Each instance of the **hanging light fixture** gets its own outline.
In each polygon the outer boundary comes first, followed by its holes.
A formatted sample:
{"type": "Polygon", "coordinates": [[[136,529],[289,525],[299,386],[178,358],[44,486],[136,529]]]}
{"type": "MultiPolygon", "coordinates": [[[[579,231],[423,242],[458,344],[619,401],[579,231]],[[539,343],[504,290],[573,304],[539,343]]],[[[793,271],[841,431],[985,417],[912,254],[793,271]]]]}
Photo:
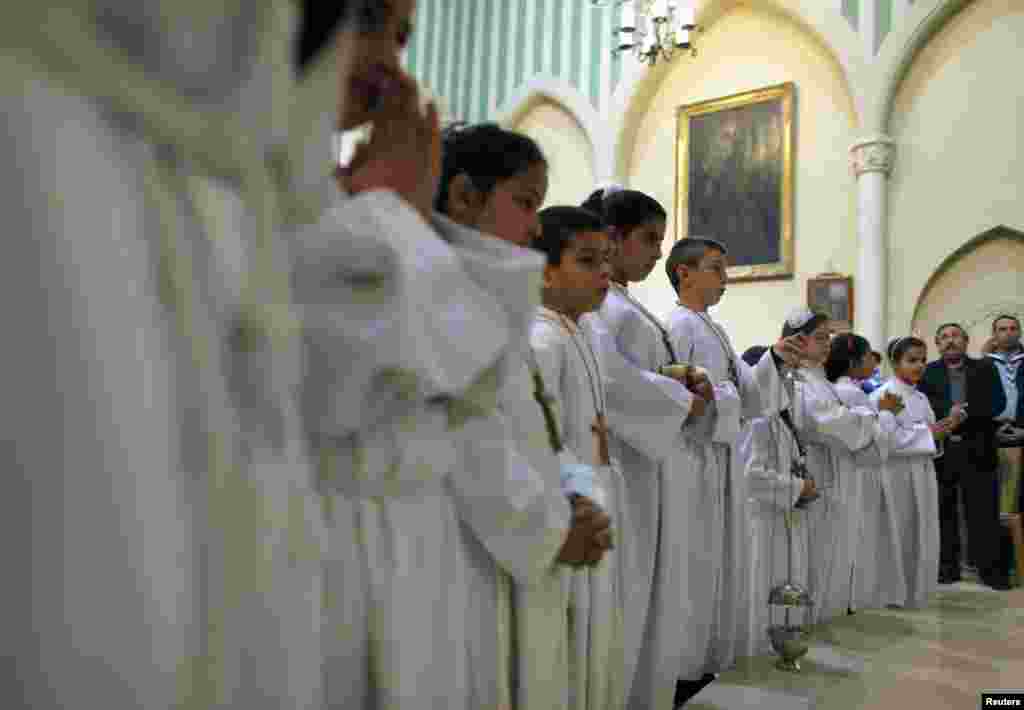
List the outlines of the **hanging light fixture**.
{"type": "Polygon", "coordinates": [[[642,63],[653,65],[661,58],[668,62],[678,53],[689,51],[692,57],[696,55],[696,49],[693,43],[693,35],[701,30],[695,23],[694,0],[590,0],[592,7],[614,5],[620,8],[619,24],[615,33],[616,43],[613,51],[620,54],[630,52],[642,63]]]}

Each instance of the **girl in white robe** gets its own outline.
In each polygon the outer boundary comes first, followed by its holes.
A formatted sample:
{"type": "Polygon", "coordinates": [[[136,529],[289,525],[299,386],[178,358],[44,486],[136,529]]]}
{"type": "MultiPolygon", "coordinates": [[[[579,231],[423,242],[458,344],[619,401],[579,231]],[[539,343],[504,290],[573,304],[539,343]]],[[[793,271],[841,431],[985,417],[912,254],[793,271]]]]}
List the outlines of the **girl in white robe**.
{"type": "Polygon", "coordinates": [[[629,558],[632,541],[626,507],[624,483],[616,463],[610,458],[604,415],[606,405],[602,377],[603,366],[586,324],[580,324],[580,316],[598,308],[608,289],[610,243],[597,216],[577,208],[555,206],[541,213],[543,234],[533,243],[549,256],[545,273],[544,306],[535,317],[530,338],[546,383],[551,383],[565,443],[581,460],[592,465],[596,474],[592,499],[612,516],[616,536],[614,548],[597,567],[574,573],[571,583],[570,612],[570,707],[585,710],[624,708],[626,702],[623,615],[626,578],[618,556],[629,558]]]}
{"type": "Polygon", "coordinates": [[[520,252],[497,259],[471,242],[481,237],[446,223],[444,232],[460,246],[447,243],[397,197],[378,191],[348,199],[313,228],[297,234],[295,279],[306,326],[307,374],[304,386],[307,422],[324,464],[322,483],[327,494],[332,566],[328,570],[327,680],[329,701],[336,707],[475,707],[481,691],[469,664],[478,629],[465,623],[474,566],[466,559],[461,525],[467,524],[509,570],[526,577],[546,571],[562,543],[565,515],[523,461],[508,450],[505,417],[494,409],[509,373],[504,363],[511,342],[522,342],[532,305],[509,280],[528,288],[538,274],[536,256],[520,252]],[[351,625],[362,594],[367,596],[369,629],[351,625]],[[355,540],[364,588],[348,566],[349,540],[355,540]],[[464,328],[482,337],[467,340],[451,337],[464,328]]]}
{"type": "Polygon", "coordinates": [[[3,213],[19,238],[7,241],[0,265],[4,324],[16,334],[5,346],[3,427],[12,486],[3,497],[5,586],[3,657],[17,659],[20,687],[4,696],[17,707],[156,707],[319,708],[319,629],[320,549],[315,499],[290,390],[298,374],[286,266],[279,262],[278,205],[289,198],[265,159],[281,146],[294,87],[289,68],[295,18],[291,2],[256,2],[229,9],[151,0],[144,2],[36,3],[3,21],[5,147],[3,213]]]}
{"type": "Polygon", "coordinates": [[[622,467],[635,535],[634,558],[627,563],[628,592],[625,619],[627,672],[631,707],[668,707],[672,702],[682,646],[678,629],[684,628],[688,602],[685,593],[685,546],[669,543],[685,536],[685,520],[673,510],[687,489],[681,476],[673,475],[673,457],[678,454],[681,430],[690,415],[693,396],[681,382],[659,374],[661,366],[675,362],[663,324],[628,292],[628,283],[644,281],[660,258],[667,214],[658,202],[642,192],[610,188],[594,192],[582,206],[600,216],[616,244],[611,290],[590,325],[600,332],[613,452],[622,467]],[[648,607],[656,609],[648,618],[648,607]]]}
{"type": "MultiPolygon", "coordinates": [[[[558,545],[547,548],[548,565],[544,574],[532,575],[502,566],[508,555],[490,554],[468,525],[463,527],[468,555],[478,573],[478,586],[472,593],[481,640],[493,637],[498,644],[512,641],[517,653],[511,658],[513,647],[503,647],[497,657],[505,662],[488,665],[490,644],[482,643],[472,653],[477,669],[473,682],[485,685],[498,669],[503,684],[516,683],[511,693],[517,707],[547,709],[565,707],[568,700],[568,646],[567,621],[569,568],[562,562],[583,562],[559,553],[558,545]],[[485,630],[501,617],[509,629],[492,635],[485,630]]],[[[435,207],[459,223],[480,230],[494,249],[510,252],[529,244],[538,229],[537,211],[547,190],[547,164],[538,146],[530,139],[490,123],[465,127],[452,127],[445,133],[442,175],[435,207]]],[[[516,358],[508,357],[509,376],[499,395],[499,408],[505,415],[505,433],[517,455],[522,457],[546,486],[551,506],[563,515],[529,521],[538,539],[546,528],[553,541],[586,533],[579,521],[570,529],[568,496],[580,494],[595,474],[562,445],[553,412],[540,407],[549,387],[543,380],[529,343],[524,341],[516,358]]],[[[522,534],[516,538],[510,533],[504,544],[529,544],[522,534]]],[[[521,288],[512,281],[520,275],[512,271],[507,277],[509,290],[521,288]]],[[[481,707],[492,707],[485,693],[481,692],[481,707]]],[[[524,486],[523,499],[536,495],[524,486]]],[[[539,284],[533,290],[539,298],[539,284]]],[[[473,518],[472,509],[464,517],[473,518]]]]}
{"type": "MultiPolygon", "coordinates": [[[[889,436],[896,421],[888,417],[880,417],[879,424],[890,427],[883,432],[887,435],[876,438],[876,446],[870,446],[855,453],[854,458],[860,472],[855,478],[859,484],[861,505],[859,515],[851,515],[853,526],[849,534],[856,542],[853,557],[853,579],[850,605],[852,609],[881,608],[885,603],[881,596],[881,581],[879,569],[891,567],[887,559],[891,553],[890,546],[882,544],[882,540],[892,540],[895,536],[896,527],[889,479],[883,475],[883,463],[888,454],[889,436]]],[[[870,398],[857,383],[871,376],[873,364],[870,345],[866,339],[853,334],[842,334],[833,338],[826,367],[826,373],[842,403],[850,409],[868,410],[872,408],[870,398]]]]}
{"type": "Polygon", "coordinates": [[[341,59],[349,58],[359,74],[341,78],[343,88],[352,89],[339,121],[345,130],[373,120],[374,134],[342,176],[345,190],[317,223],[295,232],[293,280],[304,321],[305,370],[303,401],[308,435],[321,464],[330,555],[325,574],[324,674],[328,707],[450,708],[509,705],[508,688],[496,688],[497,672],[478,673],[479,627],[465,614],[473,602],[475,568],[465,553],[463,525],[509,569],[526,576],[545,572],[562,541],[565,515],[523,461],[508,449],[504,416],[495,409],[508,372],[505,359],[525,340],[543,261],[536,254],[489,243],[431,213],[439,136],[435,111],[421,115],[415,84],[398,70],[398,56],[408,28],[411,5],[406,2],[371,8],[340,44],[341,59]]]}
{"type": "MultiPolygon", "coordinates": [[[[305,312],[307,368],[304,397],[310,436],[322,461],[332,555],[326,585],[328,596],[325,676],[330,707],[509,707],[512,702],[508,596],[494,572],[495,564],[521,582],[548,574],[566,535],[567,506],[509,442],[516,425],[500,407],[503,395],[516,388],[529,319],[539,300],[540,255],[490,239],[431,213],[432,192],[423,194],[413,181],[398,181],[404,200],[372,180],[402,174],[396,170],[375,170],[373,160],[410,160],[410,169],[438,134],[416,137],[420,119],[411,118],[412,137],[395,128],[386,103],[367,147],[360,148],[345,181],[355,196],[342,196],[317,224],[296,234],[294,282],[305,312]],[[352,550],[362,574],[352,574],[352,550]],[[412,141],[392,153],[397,139],[412,141]],[[357,613],[365,604],[367,624],[357,613]]],[[[401,76],[379,79],[380,62],[355,62],[371,68],[361,83],[416,91],[401,76]]],[[[406,21],[394,3],[377,18],[389,43],[406,21]]],[[[351,42],[378,31],[363,24],[351,42]]],[[[406,99],[398,108],[418,112],[418,101],[406,99]]],[[[344,129],[357,121],[343,114],[344,129]]]]}
{"type": "MultiPolygon", "coordinates": [[[[818,486],[821,498],[808,513],[811,544],[809,552],[809,590],[814,603],[813,620],[821,622],[847,612],[850,606],[851,576],[856,539],[854,535],[861,506],[859,478],[862,469],[855,460],[856,453],[877,445],[895,425],[889,412],[881,414],[888,424],[879,424],[880,416],[873,409],[850,409],[844,405],[826,375],[824,364],[829,354],[831,334],[828,315],[801,309],[787,319],[783,334],[799,334],[806,338],[808,354],[796,376],[794,401],[792,409],[793,421],[807,447],[807,468],[818,486]]],[[[881,408],[891,412],[901,406],[895,397],[887,397],[881,408]]]]}
{"type": "Polygon", "coordinates": [[[926,363],[926,344],[914,337],[903,337],[890,343],[887,353],[895,375],[870,396],[875,407],[887,391],[902,397],[905,407],[898,418],[898,425],[891,442],[889,456],[883,468],[883,475],[888,479],[896,527],[895,535],[882,531],[883,544],[889,547],[892,566],[879,569],[883,601],[888,604],[910,608],[922,608],[937,588],[939,557],[939,523],[937,483],[933,460],[938,450],[936,444],[948,431],[945,422],[937,422],[927,397],[916,389],[926,363]]]}

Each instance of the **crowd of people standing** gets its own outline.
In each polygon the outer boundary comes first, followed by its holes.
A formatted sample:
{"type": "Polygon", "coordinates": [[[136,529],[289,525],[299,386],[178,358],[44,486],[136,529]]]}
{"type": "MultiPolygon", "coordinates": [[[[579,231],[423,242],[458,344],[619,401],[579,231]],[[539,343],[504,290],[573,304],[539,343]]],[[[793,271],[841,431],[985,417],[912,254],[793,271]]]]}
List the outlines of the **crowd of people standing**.
{"type": "Polygon", "coordinates": [[[913,335],[894,339],[884,351],[893,375],[866,394],[860,383],[872,377],[871,344],[802,306],[779,316],[777,341],[741,355],[711,311],[727,294],[729,252],[712,234],[679,240],[664,254],[667,210],[646,192],[611,187],[547,209],[548,161],[534,140],[492,124],[440,128],[438,114],[399,62],[413,27],[414,0],[251,3],[238,8],[113,0],[61,16],[41,2],[10,18],[11,91],[2,98],[8,123],[4,211],[16,235],[0,265],[4,322],[19,334],[6,347],[3,456],[12,476],[4,504],[3,555],[9,566],[2,655],[15,659],[7,687],[23,707],[569,709],[672,708],[742,657],[769,652],[767,590],[793,575],[810,592],[813,624],[879,605],[917,608],[956,573],[950,490],[964,491],[972,561],[990,586],[1005,587],[1005,566],[983,542],[992,532],[999,469],[1021,460],[991,453],[1020,429],[1020,321],[999,317],[988,360],[966,358],[964,330],[951,323],[936,335],[942,361],[928,364],[926,343],[913,335]],[[663,321],[629,290],[661,265],[676,306],[663,321]],[[345,165],[323,167],[331,132],[373,129],[345,165]],[[327,85],[340,96],[328,122],[319,102],[327,85]]]}

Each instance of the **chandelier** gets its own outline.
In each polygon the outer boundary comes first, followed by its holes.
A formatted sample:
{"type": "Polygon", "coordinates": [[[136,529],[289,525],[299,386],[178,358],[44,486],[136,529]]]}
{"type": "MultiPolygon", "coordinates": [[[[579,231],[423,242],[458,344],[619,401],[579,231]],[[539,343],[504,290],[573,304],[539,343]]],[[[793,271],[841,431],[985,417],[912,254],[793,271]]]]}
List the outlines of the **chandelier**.
{"type": "Polygon", "coordinates": [[[617,44],[613,51],[620,54],[631,51],[640,62],[653,66],[659,58],[669,61],[678,53],[689,51],[692,57],[697,54],[692,42],[692,34],[701,30],[695,23],[695,10],[693,0],[590,0],[592,6],[616,5],[621,7],[619,25],[615,34],[617,44]]]}

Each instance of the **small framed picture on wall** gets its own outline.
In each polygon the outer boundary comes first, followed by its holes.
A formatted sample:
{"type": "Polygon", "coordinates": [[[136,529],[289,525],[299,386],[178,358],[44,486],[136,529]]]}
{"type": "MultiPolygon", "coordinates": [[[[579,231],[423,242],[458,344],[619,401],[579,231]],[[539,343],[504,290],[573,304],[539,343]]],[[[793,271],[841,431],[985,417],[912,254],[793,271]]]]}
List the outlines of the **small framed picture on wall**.
{"type": "Polygon", "coordinates": [[[807,303],[810,310],[826,313],[833,319],[832,327],[838,332],[852,330],[854,322],[853,301],[853,284],[852,277],[834,273],[828,273],[809,278],[807,288],[807,303]]]}

